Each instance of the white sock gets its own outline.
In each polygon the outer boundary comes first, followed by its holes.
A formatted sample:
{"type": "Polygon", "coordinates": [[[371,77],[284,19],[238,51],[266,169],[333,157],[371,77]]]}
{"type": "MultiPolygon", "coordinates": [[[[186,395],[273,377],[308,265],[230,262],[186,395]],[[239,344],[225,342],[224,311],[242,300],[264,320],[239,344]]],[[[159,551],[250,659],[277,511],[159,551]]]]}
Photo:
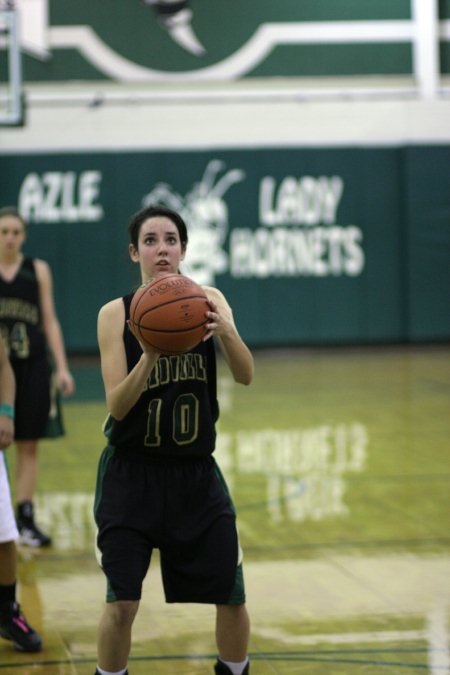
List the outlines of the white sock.
{"type": "Polygon", "coordinates": [[[127,674],[127,668],[123,669],[123,670],[111,672],[112,671],[108,671],[102,670],[97,664],[97,670],[100,675],[125,675],[126,672],[127,674]]]}
{"type": "Polygon", "coordinates": [[[241,662],[228,662],[221,659],[218,659],[223,663],[229,668],[233,675],[241,675],[247,664],[249,660],[248,657],[243,661],[241,662]]]}

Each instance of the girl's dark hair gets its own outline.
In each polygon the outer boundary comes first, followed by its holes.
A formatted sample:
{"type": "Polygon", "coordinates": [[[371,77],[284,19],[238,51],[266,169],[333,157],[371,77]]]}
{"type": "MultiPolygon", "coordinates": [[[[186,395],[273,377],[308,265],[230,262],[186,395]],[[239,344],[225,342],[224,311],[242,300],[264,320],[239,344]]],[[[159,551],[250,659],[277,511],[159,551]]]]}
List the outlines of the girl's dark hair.
{"type": "Polygon", "coordinates": [[[187,226],[183,219],[178,213],[167,207],[161,205],[155,204],[146,207],[133,215],[128,225],[129,238],[132,245],[137,249],[138,245],[139,234],[142,224],[149,218],[162,216],[167,218],[173,222],[176,226],[179,234],[182,246],[186,246],[188,241],[187,226]]]}
{"type": "Polygon", "coordinates": [[[26,223],[24,219],[21,215],[17,208],[13,206],[6,206],[1,208],[0,209],[0,218],[4,217],[11,216],[18,218],[21,222],[25,230],[26,228],[26,223]]]}

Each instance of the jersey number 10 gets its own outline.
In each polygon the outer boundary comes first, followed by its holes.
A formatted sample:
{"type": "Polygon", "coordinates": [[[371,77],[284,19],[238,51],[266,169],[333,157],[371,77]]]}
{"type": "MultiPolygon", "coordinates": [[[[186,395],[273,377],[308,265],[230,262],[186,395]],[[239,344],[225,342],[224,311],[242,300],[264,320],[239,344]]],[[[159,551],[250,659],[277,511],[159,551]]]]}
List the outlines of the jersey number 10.
{"type": "MultiPolygon", "coordinates": [[[[189,444],[196,440],[198,435],[199,423],[199,401],[193,394],[187,393],[179,396],[175,402],[172,413],[173,417],[172,421],[173,439],[177,445],[182,445],[189,444]]],[[[161,413],[165,402],[161,399],[152,399],[149,404],[148,410],[147,431],[144,442],[147,447],[160,447],[162,440],[160,432],[161,426],[161,413]]]]}

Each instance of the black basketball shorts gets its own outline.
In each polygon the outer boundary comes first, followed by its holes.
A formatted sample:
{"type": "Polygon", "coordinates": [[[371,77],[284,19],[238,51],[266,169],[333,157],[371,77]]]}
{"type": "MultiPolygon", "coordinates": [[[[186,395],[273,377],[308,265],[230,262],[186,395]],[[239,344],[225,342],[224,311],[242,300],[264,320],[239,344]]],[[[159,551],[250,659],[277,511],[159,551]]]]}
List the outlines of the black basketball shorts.
{"type": "Polygon", "coordinates": [[[31,440],[45,437],[50,407],[50,389],[51,367],[45,354],[44,356],[21,360],[16,358],[11,361],[16,381],[15,416],[15,440],[31,440]]]}
{"type": "Polygon", "coordinates": [[[234,509],[224,480],[213,458],[161,459],[148,456],[138,457],[108,446],[102,454],[98,470],[94,512],[98,528],[97,545],[101,555],[101,565],[108,581],[107,601],[140,599],[143,581],[149,568],[153,549],[159,549],[164,590],[166,602],[183,602],[221,604],[241,604],[245,602],[245,593],[234,509]]]}

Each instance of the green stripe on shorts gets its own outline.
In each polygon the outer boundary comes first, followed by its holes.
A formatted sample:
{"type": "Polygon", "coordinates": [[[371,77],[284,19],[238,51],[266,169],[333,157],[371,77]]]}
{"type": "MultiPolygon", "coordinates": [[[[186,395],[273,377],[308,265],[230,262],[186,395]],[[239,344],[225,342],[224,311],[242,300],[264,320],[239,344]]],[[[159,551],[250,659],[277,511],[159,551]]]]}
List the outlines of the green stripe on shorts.
{"type": "MultiPolygon", "coordinates": [[[[227,604],[234,605],[244,604],[246,599],[245,592],[245,587],[242,562],[242,551],[239,540],[239,533],[238,538],[239,556],[240,560],[236,569],[235,584],[227,604]]],[[[236,514],[236,510],[227,485],[222,473],[216,462],[215,471],[217,476],[225,492],[229,498],[233,512],[236,514]]]]}

